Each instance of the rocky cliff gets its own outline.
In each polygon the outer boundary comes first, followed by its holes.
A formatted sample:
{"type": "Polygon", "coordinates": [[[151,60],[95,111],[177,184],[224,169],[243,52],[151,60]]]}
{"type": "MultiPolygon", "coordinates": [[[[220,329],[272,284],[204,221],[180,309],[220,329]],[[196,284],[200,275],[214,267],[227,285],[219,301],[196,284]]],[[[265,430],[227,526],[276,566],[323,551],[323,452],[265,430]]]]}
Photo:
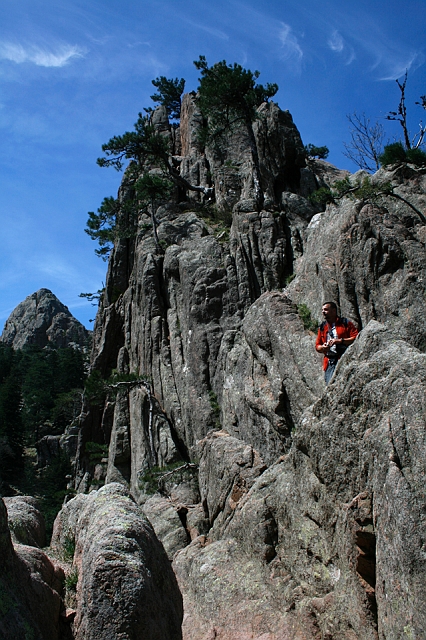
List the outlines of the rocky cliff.
{"type": "MultiPolygon", "coordinates": [[[[79,568],[74,637],[134,638],[144,614],[149,637],[156,638],[142,609],[140,590],[131,583],[132,570],[150,576],[147,593],[159,595],[155,607],[163,618],[164,585],[153,591],[164,552],[151,544],[155,559],[144,556],[144,541],[153,537],[146,515],[172,563],[183,600],[183,640],[334,640],[423,638],[426,625],[425,488],[425,240],[426,170],[408,166],[379,171],[371,181],[390,183],[397,197],[341,198],[321,212],[307,196],[346,175],[323,161],[306,163],[301,139],[290,115],[272,103],[261,106],[255,128],[265,205],[256,211],[249,141],[237,129],[223,145],[202,149],[197,132],[203,122],[192,94],[184,97],[180,129],[172,129],[162,108],[155,111],[152,121],[168,140],[175,165],[189,182],[214,189],[215,203],[193,191],[186,199],[180,193],[157,210],[159,250],[143,215],[136,238],[119,239],[111,253],[105,290],[96,320],[91,370],[104,380],[103,395],[92,394],[79,437],[75,482],[78,494],[58,516],[54,540],[63,545],[66,531],[76,540],[74,564],[79,568]],[[325,388],[320,359],[314,350],[315,332],[309,328],[307,310],[318,320],[324,299],[335,299],[344,315],[357,322],[362,333],[341,360],[329,388],[325,388]],[[103,460],[89,456],[94,443],[109,447],[103,460]],[[121,583],[128,600],[125,606],[119,596],[121,583]],[[93,615],[102,610],[101,629],[93,615]],[[102,538],[113,551],[102,551],[102,538]],[[101,572],[105,565],[114,577],[101,572]]],[[[162,638],[180,638],[180,598],[170,580],[174,603],[162,638]]],[[[125,180],[118,195],[123,203],[130,195],[125,180]]],[[[353,184],[364,176],[349,176],[353,184]]]]}
{"type": "Polygon", "coordinates": [[[17,349],[33,344],[43,348],[48,345],[57,348],[73,347],[87,349],[90,342],[90,333],[79,321],[74,318],[66,306],[62,304],[56,296],[48,289],[41,289],[29,296],[15,308],[7,320],[0,340],[7,345],[17,349]]]}

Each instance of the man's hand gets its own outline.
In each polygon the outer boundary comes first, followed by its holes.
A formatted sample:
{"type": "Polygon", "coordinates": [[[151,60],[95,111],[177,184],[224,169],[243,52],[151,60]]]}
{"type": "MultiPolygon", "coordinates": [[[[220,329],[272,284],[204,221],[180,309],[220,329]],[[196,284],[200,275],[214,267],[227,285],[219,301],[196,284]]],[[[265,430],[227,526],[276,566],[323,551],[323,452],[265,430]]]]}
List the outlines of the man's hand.
{"type": "Polygon", "coordinates": [[[334,339],[330,339],[324,346],[327,346],[325,347],[330,348],[335,345],[340,344],[338,345],[343,345],[344,343],[344,339],[342,338],[332,338],[334,339]]]}
{"type": "Polygon", "coordinates": [[[326,353],[329,349],[331,345],[330,346],[330,342],[328,342],[321,345],[319,345],[318,344],[317,351],[321,353],[326,353]]]}

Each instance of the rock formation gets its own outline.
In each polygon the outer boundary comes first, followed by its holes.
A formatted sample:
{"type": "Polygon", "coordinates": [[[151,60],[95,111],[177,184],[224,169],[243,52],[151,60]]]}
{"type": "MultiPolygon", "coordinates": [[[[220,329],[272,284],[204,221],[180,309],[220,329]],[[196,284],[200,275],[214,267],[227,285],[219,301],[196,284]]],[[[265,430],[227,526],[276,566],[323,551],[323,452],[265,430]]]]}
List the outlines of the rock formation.
{"type": "Polygon", "coordinates": [[[43,348],[48,345],[58,348],[70,347],[87,349],[90,341],[90,333],[79,321],[74,318],[66,306],[62,304],[54,294],[49,289],[41,289],[29,296],[15,308],[7,320],[0,340],[15,349],[20,349],[27,345],[33,344],[43,348]]]}
{"type": "MultiPolygon", "coordinates": [[[[426,500],[424,488],[426,450],[425,427],[425,239],[426,169],[406,165],[377,172],[371,184],[391,183],[395,196],[339,200],[322,211],[308,199],[310,193],[348,175],[322,161],[305,163],[302,141],[291,117],[272,103],[262,105],[254,127],[264,191],[264,207],[256,211],[250,150],[244,132],[238,130],[213,148],[202,148],[197,133],[203,122],[193,94],[183,98],[180,128],[170,128],[164,108],[155,111],[152,124],[168,139],[173,161],[187,181],[215,189],[216,205],[194,191],[184,200],[179,193],[157,211],[159,251],[144,215],[135,238],[119,238],[111,254],[105,290],[95,324],[91,370],[106,382],[104,397],[89,397],[78,439],[74,482],[78,495],[64,506],[56,521],[53,547],[59,550],[70,533],[77,546],[73,562],[78,571],[74,638],[131,638],[135,630],[149,638],[180,638],[181,600],[169,566],[171,561],[183,599],[182,640],[391,640],[424,638],[426,602],[424,533],[426,500]],[[323,300],[335,299],[344,315],[357,322],[362,333],[344,355],[328,388],[324,386],[321,359],[314,350],[315,334],[306,323],[306,309],[318,321],[323,300]],[[89,456],[92,443],[108,447],[107,458],[94,461],[89,456]],[[153,613],[165,624],[159,636],[153,613]]],[[[118,195],[123,203],[131,194],[125,179],[118,195]]],[[[360,174],[348,178],[351,182],[366,177],[360,174]]]]}
{"type": "MultiPolygon", "coordinates": [[[[172,561],[184,599],[183,639],[372,639],[421,638],[425,627],[424,495],[425,423],[423,403],[425,379],[425,227],[421,218],[426,204],[426,170],[409,167],[378,171],[372,183],[391,182],[397,196],[369,202],[344,198],[320,212],[308,201],[309,192],[348,175],[321,161],[304,166],[303,147],[290,115],[272,104],[262,106],[255,129],[265,195],[263,211],[255,211],[248,143],[241,132],[234,132],[225,146],[202,150],[197,135],[201,120],[192,94],[184,97],[176,158],[186,179],[205,186],[214,185],[218,210],[232,212],[231,228],[193,193],[184,206],[170,203],[158,211],[158,234],[165,252],[157,252],[150,232],[117,242],[110,259],[106,291],[96,322],[91,366],[107,378],[112,369],[145,376],[146,382],[122,388],[103,405],[90,408],[80,439],[75,488],[88,489],[95,469],[83,452],[86,440],[109,444],[106,480],[123,482],[143,507],[172,561]],[[320,359],[314,349],[315,334],[304,327],[297,305],[305,305],[318,320],[323,300],[331,299],[364,331],[344,356],[328,389],[324,388],[320,359]],[[172,470],[179,460],[198,464],[198,490],[189,495],[172,470]],[[168,484],[158,485],[155,497],[147,495],[147,471],[161,467],[168,484]]],[[[157,114],[157,125],[168,135],[164,112],[157,114]]]]}
{"type": "MultiPolygon", "coordinates": [[[[424,386],[426,379],[426,356],[403,341],[383,325],[372,320],[340,363],[338,372],[323,397],[304,412],[294,432],[290,451],[253,481],[246,491],[236,491],[243,482],[222,482],[232,465],[240,461],[229,449],[225,455],[218,436],[211,438],[209,464],[217,463],[207,482],[201,482],[202,499],[207,502],[215,523],[209,532],[210,544],[200,537],[175,557],[174,565],[184,594],[187,625],[184,629],[184,638],[271,638],[401,638],[405,635],[421,639],[425,625],[426,566],[423,543],[425,496],[423,491],[425,436],[424,386]],[[224,486],[219,500],[211,501],[210,494],[224,486]]],[[[200,477],[205,477],[205,455],[200,459],[200,477]]]]}

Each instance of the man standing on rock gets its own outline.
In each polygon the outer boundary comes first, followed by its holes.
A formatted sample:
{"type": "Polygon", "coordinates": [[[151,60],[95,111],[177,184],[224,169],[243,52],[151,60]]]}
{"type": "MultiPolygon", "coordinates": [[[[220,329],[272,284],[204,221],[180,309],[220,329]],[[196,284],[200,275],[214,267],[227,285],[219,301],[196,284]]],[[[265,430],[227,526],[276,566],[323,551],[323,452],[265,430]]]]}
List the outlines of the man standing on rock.
{"type": "Polygon", "coordinates": [[[325,302],[322,307],[322,313],[325,321],[320,325],[316,342],[316,351],[324,354],[324,363],[323,368],[325,372],[325,383],[328,384],[335,370],[338,361],[345,351],[354,341],[358,335],[358,331],[353,323],[347,319],[337,315],[337,305],[333,302],[325,302]]]}

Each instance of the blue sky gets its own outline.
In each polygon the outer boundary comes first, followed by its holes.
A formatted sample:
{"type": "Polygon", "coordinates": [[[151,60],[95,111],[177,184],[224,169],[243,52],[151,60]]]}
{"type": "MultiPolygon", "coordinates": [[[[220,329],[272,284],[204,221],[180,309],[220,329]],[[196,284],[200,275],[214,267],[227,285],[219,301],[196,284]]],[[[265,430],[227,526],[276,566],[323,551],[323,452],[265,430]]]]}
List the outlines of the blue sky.
{"type": "Polygon", "coordinates": [[[88,328],[96,310],[77,294],[96,291],[105,280],[106,264],[94,255],[95,244],[84,232],[88,211],[96,210],[105,196],[115,195],[122,175],[96,165],[102,144],[114,135],[131,129],[143,107],[152,105],[149,96],[155,91],[150,80],[160,75],[186,78],[186,91],[196,89],[198,73],[192,62],[202,53],[210,64],[223,59],[261,72],[259,82],[277,82],[280,88],[275,100],[291,112],[304,142],[330,147],[329,161],[342,168],[357,170],[342,154],[344,141],[349,141],[347,114],[363,112],[386,125],[390,139],[400,137],[399,124],[384,121],[385,114],[398,106],[399,94],[395,80],[408,70],[407,102],[413,134],[423,113],[414,103],[426,90],[426,0],[349,1],[287,0],[263,2],[256,0],[150,0],[2,0],[0,8],[0,132],[3,149],[0,158],[0,209],[2,236],[0,259],[0,326],[19,302],[42,286],[52,290],[88,328]]]}

